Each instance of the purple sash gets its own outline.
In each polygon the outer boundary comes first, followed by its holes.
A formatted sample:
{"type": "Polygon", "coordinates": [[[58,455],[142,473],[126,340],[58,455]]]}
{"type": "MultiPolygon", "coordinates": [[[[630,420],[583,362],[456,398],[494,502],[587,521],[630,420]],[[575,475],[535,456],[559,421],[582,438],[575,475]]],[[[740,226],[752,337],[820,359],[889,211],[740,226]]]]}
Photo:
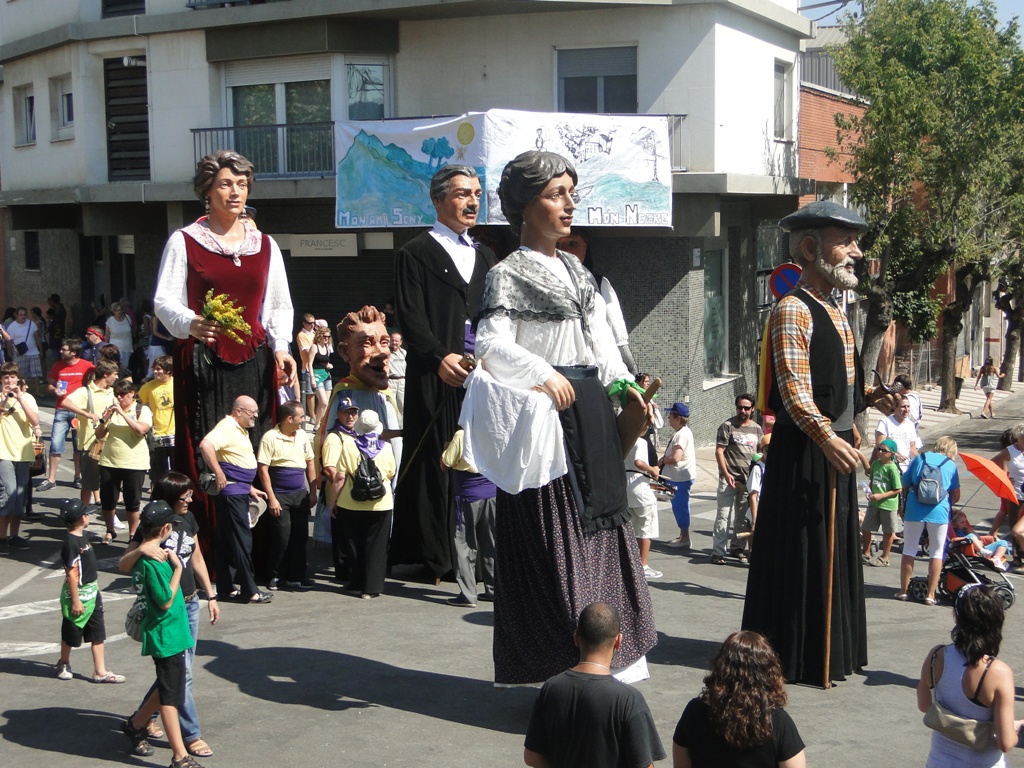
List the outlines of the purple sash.
{"type": "Polygon", "coordinates": [[[271,486],[275,494],[290,494],[307,490],[306,475],[306,468],[269,466],[268,471],[271,482],[271,486]]]}
{"type": "Polygon", "coordinates": [[[452,479],[454,487],[454,494],[456,518],[456,524],[459,529],[464,528],[464,520],[463,505],[496,497],[496,486],[481,474],[460,470],[452,470],[452,479]]]}
{"type": "Polygon", "coordinates": [[[221,491],[221,495],[248,495],[250,491],[252,483],[256,476],[257,469],[247,469],[236,466],[226,462],[218,462],[228,481],[226,487],[221,491]]]}

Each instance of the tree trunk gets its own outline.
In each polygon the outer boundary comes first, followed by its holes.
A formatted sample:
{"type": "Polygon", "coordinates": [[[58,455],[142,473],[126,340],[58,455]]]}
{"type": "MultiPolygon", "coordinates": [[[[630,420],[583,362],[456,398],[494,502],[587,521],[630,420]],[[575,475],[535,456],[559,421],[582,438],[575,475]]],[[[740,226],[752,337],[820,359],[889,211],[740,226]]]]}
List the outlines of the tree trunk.
{"type": "Polygon", "coordinates": [[[1006,344],[1001,369],[1007,375],[999,382],[999,389],[1005,391],[1012,391],[1013,375],[1018,367],[1018,358],[1020,351],[1022,321],[1024,321],[1024,308],[1004,313],[1008,324],[1005,338],[1006,344]]]}
{"type": "Polygon", "coordinates": [[[955,301],[946,306],[942,311],[943,326],[941,344],[941,369],[939,379],[941,388],[940,403],[938,411],[959,414],[956,404],[955,374],[956,370],[956,342],[963,329],[963,324],[962,320],[964,311],[959,302],[955,301]]]}
{"type": "MultiPolygon", "coordinates": [[[[885,334],[892,321],[893,313],[893,304],[890,298],[880,292],[869,296],[862,343],[861,348],[861,363],[864,380],[869,387],[875,384],[872,369],[876,368],[878,357],[882,347],[885,334]]],[[[862,435],[866,434],[867,413],[863,412],[856,417],[855,424],[862,435]]]]}

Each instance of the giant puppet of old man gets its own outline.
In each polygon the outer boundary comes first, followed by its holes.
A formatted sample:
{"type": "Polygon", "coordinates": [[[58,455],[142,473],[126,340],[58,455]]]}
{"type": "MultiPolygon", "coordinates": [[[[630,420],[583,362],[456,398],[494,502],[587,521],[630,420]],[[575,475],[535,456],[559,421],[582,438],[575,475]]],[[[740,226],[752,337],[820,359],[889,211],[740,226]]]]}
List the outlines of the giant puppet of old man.
{"type": "Polygon", "coordinates": [[[770,318],[771,371],[773,380],[767,402],[777,415],[764,475],[742,626],[765,635],[779,654],[786,680],[830,687],[832,680],[842,680],[867,663],[866,622],[855,473],[862,460],[854,417],[868,405],[853,332],[840,300],[842,292],[857,287],[856,263],[863,258],[857,239],[868,225],[856,212],[828,201],[817,201],[782,219],[779,226],[790,233],[790,255],[804,269],[797,285],[774,306],[770,318]]]}

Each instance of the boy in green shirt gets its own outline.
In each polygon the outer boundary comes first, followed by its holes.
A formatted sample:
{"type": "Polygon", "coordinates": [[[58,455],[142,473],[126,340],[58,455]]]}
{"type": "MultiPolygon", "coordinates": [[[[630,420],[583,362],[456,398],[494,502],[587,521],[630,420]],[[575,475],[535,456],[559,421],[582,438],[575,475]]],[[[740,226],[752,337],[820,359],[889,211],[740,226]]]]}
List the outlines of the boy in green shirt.
{"type": "Polygon", "coordinates": [[[899,523],[898,514],[899,497],[902,489],[899,467],[893,460],[898,447],[891,438],[881,441],[877,449],[877,459],[870,465],[870,486],[867,493],[868,507],[861,527],[863,538],[863,562],[869,565],[879,567],[886,567],[890,565],[889,557],[899,523]],[[883,543],[881,553],[877,559],[872,560],[870,556],[870,548],[872,533],[878,529],[880,524],[883,532],[883,543]]]}
{"type": "Polygon", "coordinates": [[[185,686],[185,651],[193,645],[185,603],[179,585],[183,567],[175,552],[170,549],[147,547],[147,543],[161,543],[171,535],[173,526],[179,518],[165,501],[155,501],[146,505],[141,514],[140,525],[143,537],[143,556],[138,559],[133,570],[133,586],[137,594],[143,595],[147,608],[142,620],[142,655],[152,655],[156,669],[157,688],[136,713],[121,726],[132,743],[132,754],[143,756],[153,755],[153,750],[147,740],[147,725],[154,712],[159,708],[164,730],[173,754],[171,768],[202,768],[187,752],[182,738],[177,709],[184,704],[185,686]]]}

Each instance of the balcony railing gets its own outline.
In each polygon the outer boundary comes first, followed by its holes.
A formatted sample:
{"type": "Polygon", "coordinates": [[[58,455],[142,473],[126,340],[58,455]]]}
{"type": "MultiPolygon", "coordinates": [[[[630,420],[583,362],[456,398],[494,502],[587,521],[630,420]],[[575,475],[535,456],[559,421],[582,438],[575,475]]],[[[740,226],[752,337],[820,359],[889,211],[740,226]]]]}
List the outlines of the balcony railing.
{"type": "Polygon", "coordinates": [[[195,160],[221,149],[233,150],[243,155],[254,164],[257,178],[329,177],[335,175],[333,122],[246,126],[198,129],[192,129],[195,160]]]}
{"type": "MultiPolygon", "coordinates": [[[[254,163],[257,177],[271,178],[332,177],[336,175],[333,122],[192,129],[195,161],[220,149],[230,149],[238,152],[254,163]]],[[[686,115],[667,115],[669,123],[669,145],[671,169],[676,172],[687,172],[690,162],[689,134],[683,127],[686,115]]]]}
{"type": "Polygon", "coordinates": [[[268,2],[275,2],[280,0],[186,0],[186,8],[195,9],[230,7],[253,5],[268,2]]]}

